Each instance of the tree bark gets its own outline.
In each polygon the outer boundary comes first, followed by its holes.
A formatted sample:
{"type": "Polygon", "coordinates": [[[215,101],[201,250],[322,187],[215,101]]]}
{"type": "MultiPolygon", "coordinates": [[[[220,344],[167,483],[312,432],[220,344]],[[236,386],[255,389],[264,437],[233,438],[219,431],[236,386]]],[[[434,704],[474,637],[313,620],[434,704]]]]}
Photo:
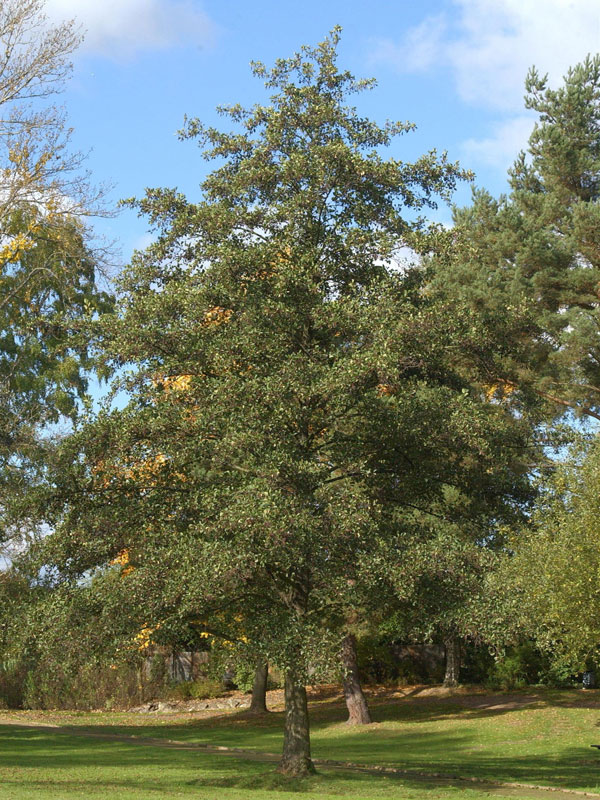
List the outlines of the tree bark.
{"type": "Polygon", "coordinates": [[[266,696],[268,673],[268,663],[261,659],[257,665],[253,685],[251,702],[249,712],[255,714],[267,713],[266,696]]]}
{"type": "Polygon", "coordinates": [[[342,645],[341,656],[343,671],[343,686],[346,703],[349,715],[347,723],[351,725],[359,725],[370,724],[372,721],[367,702],[362,689],[359,677],[356,648],[356,640],[354,634],[347,634],[343,640],[342,645]]]}
{"type": "Polygon", "coordinates": [[[278,771],[288,776],[301,777],[314,773],[315,769],[311,759],[310,748],[309,722],[306,690],[304,685],[298,679],[292,670],[287,670],[285,678],[285,722],[283,752],[278,771]]]}
{"type": "Polygon", "coordinates": [[[445,638],[444,643],[446,651],[446,664],[445,675],[443,685],[446,687],[454,687],[458,685],[460,676],[461,657],[460,648],[460,642],[459,638],[456,634],[452,633],[445,638]]]}

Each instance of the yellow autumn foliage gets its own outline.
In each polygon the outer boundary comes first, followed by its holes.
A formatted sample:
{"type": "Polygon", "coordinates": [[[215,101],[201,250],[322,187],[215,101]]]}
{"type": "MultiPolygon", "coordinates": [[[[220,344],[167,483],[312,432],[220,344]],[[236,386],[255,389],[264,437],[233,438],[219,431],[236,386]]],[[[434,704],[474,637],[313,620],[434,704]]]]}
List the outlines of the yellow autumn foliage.
{"type": "Polygon", "coordinates": [[[130,564],[130,558],[128,549],[124,549],[113,559],[111,560],[110,564],[116,566],[122,566],[121,576],[124,577],[133,572],[135,568],[130,564]]]}
{"type": "Polygon", "coordinates": [[[25,253],[31,250],[35,247],[35,243],[27,233],[19,233],[10,239],[10,241],[0,248],[0,262],[7,263],[17,263],[25,253]]]}
{"type": "Polygon", "coordinates": [[[214,327],[228,322],[233,314],[233,311],[219,306],[214,306],[206,311],[204,314],[203,327],[214,327]]]}
{"type": "Polygon", "coordinates": [[[157,625],[154,629],[148,626],[143,626],[134,638],[134,643],[138,650],[142,652],[148,649],[152,642],[152,635],[161,625],[157,625]]]}
{"type": "Polygon", "coordinates": [[[146,482],[156,477],[167,462],[167,457],[160,453],[155,456],[140,462],[129,468],[123,470],[123,475],[128,479],[138,482],[146,482]]]}
{"type": "Polygon", "coordinates": [[[139,462],[129,467],[123,465],[113,464],[108,464],[102,460],[98,460],[92,469],[92,473],[96,480],[98,488],[106,489],[118,479],[123,479],[146,485],[152,485],[162,468],[167,464],[168,460],[164,454],[160,453],[155,456],[139,462]]]}
{"type": "Polygon", "coordinates": [[[165,392],[182,392],[188,390],[194,375],[188,374],[181,374],[183,375],[167,376],[160,379],[156,382],[161,384],[165,392]]]}
{"type": "Polygon", "coordinates": [[[517,387],[509,381],[498,381],[496,383],[484,386],[486,402],[492,402],[496,400],[500,402],[510,396],[515,391],[517,387]]]}

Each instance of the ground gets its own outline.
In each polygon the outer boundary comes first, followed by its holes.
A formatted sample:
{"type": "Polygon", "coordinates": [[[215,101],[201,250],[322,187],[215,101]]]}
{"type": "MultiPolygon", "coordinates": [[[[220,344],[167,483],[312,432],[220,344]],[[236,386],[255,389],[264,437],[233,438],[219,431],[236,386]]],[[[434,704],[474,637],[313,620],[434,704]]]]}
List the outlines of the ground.
{"type": "MultiPolygon", "coordinates": [[[[538,690],[505,694],[469,689],[450,691],[434,687],[372,690],[370,699],[375,724],[361,729],[345,726],[343,702],[336,687],[323,687],[311,692],[312,751],[318,762],[318,775],[305,781],[287,780],[275,774],[273,762],[281,748],[283,715],[280,709],[257,719],[242,711],[211,711],[156,714],[117,712],[0,712],[0,795],[3,800],[74,800],[78,798],[110,800],[192,797],[208,800],[276,800],[298,791],[308,798],[380,798],[436,800],[479,800],[484,797],[545,798],[552,800],[575,800],[579,796],[600,796],[600,752],[589,745],[600,744],[600,691],[538,690]],[[550,794],[543,786],[560,790],[550,794]]],[[[281,697],[273,693],[268,701],[277,710],[281,697]]]]}

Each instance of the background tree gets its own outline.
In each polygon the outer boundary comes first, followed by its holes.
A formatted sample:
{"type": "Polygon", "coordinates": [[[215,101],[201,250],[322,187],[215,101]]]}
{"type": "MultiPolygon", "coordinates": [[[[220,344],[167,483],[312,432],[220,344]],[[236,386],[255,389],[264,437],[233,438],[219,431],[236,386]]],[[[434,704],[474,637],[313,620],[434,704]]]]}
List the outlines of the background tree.
{"type": "Polygon", "coordinates": [[[512,393],[512,401],[517,404],[533,394],[545,402],[547,414],[555,417],[570,409],[576,414],[600,419],[600,354],[598,349],[600,264],[598,202],[600,183],[600,57],[594,55],[568,71],[562,86],[555,90],[548,88],[548,81],[532,68],[526,80],[526,106],[539,114],[526,153],[521,153],[509,173],[510,193],[496,200],[483,190],[475,191],[472,206],[455,211],[454,247],[445,263],[438,261],[438,287],[444,296],[462,297],[477,314],[489,314],[497,319],[497,329],[505,343],[489,378],[500,397],[512,393]]]}
{"type": "Polygon", "coordinates": [[[496,507],[523,490],[517,452],[527,438],[529,427],[498,404],[486,402],[475,357],[487,348],[485,331],[452,304],[434,301],[424,288],[421,271],[402,273],[393,267],[397,249],[408,242],[431,249],[445,237],[415,216],[440,194],[447,198],[462,172],[431,152],[413,164],[382,158],[378,150],[411,126],[390,122],[381,128],[346,105],[348,96],[372,85],[336,68],[337,33],[268,70],[259,63],[253,69],[274,92],[269,106],[221,109],[238,125],[235,133],[223,133],[190,119],[182,135],[208,147],[204,155],[221,163],[203,183],[203,199],[194,204],[172,190],[151,190],[137,205],[155,227],[157,242],[135,257],[121,282],[120,312],[103,318],[101,347],[111,365],[132,368],[124,383],[132,395],[127,408],[101,414],[64,444],[62,467],[55,477],[54,533],[47,543],[46,559],[74,578],[127,548],[136,567],[116,588],[134,599],[150,625],[169,616],[200,619],[206,630],[243,609],[245,634],[285,673],[286,717],[281,771],[300,775],[312,769],[305,685],[308,670],[338,658],[348,608],[359,607],[366,585],[376,592],[377,565],[408,554],[421,533],[400,512],[416,507],[426,511],[448,485],[458,485],[477,502],[496,507]]]}
{"type": "MultiPolygon", "coordinates": [[[[496,331],[505,344],[497,349],[496,361],[489,364],[489,383],[497,401],[512,405],[517,414],[536,397],[540,399],[538,418],[548,423],[564,416],[572,425],[574,417],[600,420],[600,352],[598,348],[600,267],[598,228],[598,204],[600,184],[600,58],[596,55],[570,69],[558,89],[550,89],[546,78],[531,69],[526,81],[526,106],[538,114],[527,152],[520,154],[509,174],[511,193],[496,200],[483,190],[475,192],[472,206],[455,211],[454,245],[436,265],[436,288],[445,297],[461,297],[475,313],[497,319],[496,331]]],[[[595,563],[590,550],[593,533],[587,487],[593,486],[595,451],[593,447],[588,460],[577,456],[549,471],[537,472],[541,495],[532,525],[516,526],[502,570],[491,574],[487,591],[494,600],[489,635],[497,641],[535,635],[543,646],[575,664],[594,649],[593,615],[585,615],[584,606],[594,596],[588,566],[595,563]]],[[[539,430],[544,435],[557,436],[559,429],[554,425],[539,430]]],[[[533,458],[533,472],[541,465],[533,458]]]]}
{"type": "Polygon", "coordinates": [[[64,415],[72,414],[86,387],[87,347],[81,331],[81,319],[109,306],[109,297],[95,285],[100,253],[92,249],[84,217],[99,210],[99,195],[91,192],[86,174],[80,171],[81,157],[68,151],[69,134],[62,112],[49,102],[60,89],[70,71],[70,57],[82,38],[71,22],[51,27],[44,16],[42,0],[9,0],[0,7],[0,46],[3,55],[0,67],[0,517],[1,539],[28,528],[27,507],[34,507],[26,492],[43,467],[50,440],[39,433],[64,415]]]}
{"type": "Polygon", "coordinates": [[[89,212],[89,186],[85,177],[77,169],[81,164],[81,157],[68,151],[69,133],[63,111],[51,103],[52,98],[60,92],[71,71],[70,58],[81,42],[82,36],[72,21],[50,26],[44,12],[45,0],[6,0],[0,9],[0,45],[3,55],[0,71],[0,215],[3,236],[11,235],[4,227],[5,222],[10,223],[13,213],[21,211],[24,207],[45,208],[50,204],[56,213],[85,214],[89,212]]]}
{"type": "Polygon", "coordinates": [[[449,515],[445,518],[420,515],[419,523],[424,528],[420,543],[413,550],[394,578],[398,600],[396,610],[384,624],[386,632],[408,641],[442,643],[445,649],[445,663],[444,686],[453,687],[460,683],[461,655],[464,640],[468,638],[480,638],[483,633],[480,620],[482,613],[488,610],[484,600],[482,610],[478,607],[481,602],[486,578],[495,567],[497,558],[494,549],[500,544],[497,532],[494,540],[485,537],[490,525],[458,524],[449,515]],[[411,558],[418,564],[418,569],[411,564],[411,558]]]}
{"type": "Polygon", "coordinates": [[[570,453],[545,480],[531,524],[519,533],[512,544],[512,557],[506,559],[491,588],[499,600],[498,608],[504,607],[512,619],[513,638],[527,636],[535,638],[538,644],[553,659],[556,669],[570,674],[585,669],[586,661],[597,661],[600,630],[594,610],[598,601],[598,495],[600,475],[599,445],[595,436],[592,441],[583,441],[572,448],[570,453]]]}

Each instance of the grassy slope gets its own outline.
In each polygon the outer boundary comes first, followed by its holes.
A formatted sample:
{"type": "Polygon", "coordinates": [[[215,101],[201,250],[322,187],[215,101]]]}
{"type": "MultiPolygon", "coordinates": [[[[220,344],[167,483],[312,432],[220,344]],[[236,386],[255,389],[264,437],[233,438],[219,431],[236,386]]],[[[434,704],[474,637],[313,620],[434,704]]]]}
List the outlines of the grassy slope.
{"type": "MultiPolygon", "coordinates": [[[[600,792],[600,753],[589,748],[589,743],[600,743],[600,704],[595,693],[585,694],[585,707],[572,707],[583,699],[582,692],[545,693],[537,695],[531,704],[512,708],[510,698],[485,698],[407,699],[375,703],[373,710],[376,724],[364,729],[351,729],[343,725],[344,711],[338,704],[323,703],[313,708],[313,750],[316,757],[395,766],[424,771],[439,771],[490,779],[544,784],[600,792]]],[[[0,778],[2,800],[27,798],[71,800],[78,797],[129,800],[152,797],[195,797],[224,800],[273,800],[289,796],[289,790],[299,790],[309,797],[396,798],[462,798],[476,800],[489,795],[482,788],[459,784],[439,786],[435,783],[323,770],[318,778],[299,784],[274,776],[272,765],[207,754],[203,752],[142,747],[126,743],[88,740],[41,730],[32,731],[6,726],[0,728],[0,778]]],[[[235,713],[208,718],[119,714],[67,714],[11,713],[12,720],[25,723],[34,719],[143,736],[227,745],[277,753],[281,745],[282,714],[278,713],[259,720],[235,713]]],[[[512,796],[527,797],[525,791],[512,796]]]]}

